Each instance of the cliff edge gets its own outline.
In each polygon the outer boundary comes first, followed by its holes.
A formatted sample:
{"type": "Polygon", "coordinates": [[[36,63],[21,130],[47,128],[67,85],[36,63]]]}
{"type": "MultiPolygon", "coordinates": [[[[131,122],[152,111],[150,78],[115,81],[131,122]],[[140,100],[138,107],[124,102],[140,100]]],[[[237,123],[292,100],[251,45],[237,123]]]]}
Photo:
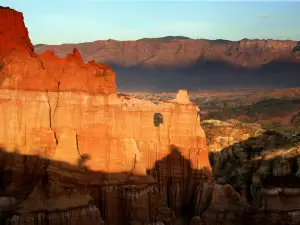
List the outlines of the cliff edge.
{"type": "Polygon", "coordinates": [[[0,117],[0,201],[2,205],[0,219],[9,225],[30,224],[111,224],[152,224],[169,223],[174,220],[186,225],[190,219],[190,214],[198,204],[193,198],[196,193],[197,186],[211,179],[205,133],[201,127],[198,107],[189,101],[187,91],[180,91],[175,100],[156,104],[116,94],[115,73],[110,66],[91,61],[85,64],[77,48],[64,58],[58,58],[51,50],[39,55],[34,53],[23,20],[22,14],[11,9],[0,7],[1,24],[0,43],[1,48],[0,117]]]}
{"type": "Polygon", "coordinates": [[[40,55],[34,53],[34,49],[28,35],[28,31],[24,24],[22,13],[16,11],[9,8],[0,7],[0,16],[1,17],[0,26],[0,89],[7,89],[37,91],[85,91],[91,93],[100,93],[107,94],[116,92],[115,73],[110,66],[103,64],[98,64],[92,61],[85,64],[78,50],[74,49],[72,54],[67,54],[66,58],[57,58],[53,52],[48,51],[40,55]]]}

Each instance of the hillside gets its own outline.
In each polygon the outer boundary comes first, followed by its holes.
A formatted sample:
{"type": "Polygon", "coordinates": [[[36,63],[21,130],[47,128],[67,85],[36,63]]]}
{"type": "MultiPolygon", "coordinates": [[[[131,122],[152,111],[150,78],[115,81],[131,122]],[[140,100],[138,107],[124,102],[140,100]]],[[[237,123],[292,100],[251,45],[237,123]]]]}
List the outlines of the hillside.
{"type": "Polygon", "coordinates": [[[118,91],[149,91],[153,92],[168,91],[175,91],[180,88],[185,88],[191,90],[195,90],[199,88],[213,89],[216,88],[224,88],[273,87],[277,88],[296,87],[300,85],[299,73],[300,67],[300,42],[292,41],[268,40],[251,40],[245,39],[235,42],[224,40],[209,40],[201,39],[195,40],[184,37],[172,37],[154,38],[146,38],[135,41],[122,41],[110,40],[76,44],[48,45],[40,44],[35,46],[35,52],[42,53],[49,49],[55,52],[59,57],[63,57],[74,48],[78,49],[82,55],[85,61],[94,60],[100,63],[105,63],[111,65],[117,73],[118,91]]]}

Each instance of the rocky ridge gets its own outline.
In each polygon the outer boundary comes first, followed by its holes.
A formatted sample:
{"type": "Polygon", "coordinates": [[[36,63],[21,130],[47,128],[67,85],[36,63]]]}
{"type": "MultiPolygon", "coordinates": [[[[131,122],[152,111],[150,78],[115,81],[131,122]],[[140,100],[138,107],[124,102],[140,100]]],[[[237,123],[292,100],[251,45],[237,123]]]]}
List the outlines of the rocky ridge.
{"type": "Polygon", "coordinates": [[[125,92],[173,92],[182,88],[194,91],[201,89],[242,88],[286,88],[299,86],[298,72],[300,67],[300,58],[299,43],[295,41],[273,40],[252,40],[244,39],[236,42],[221,40],[195,40],[177,37],[179,38],[171,38],[143,39],[135,41],[119,41],[111,40],[86,43],[54,45],[37,45],[34,50],[38,53],[42,53],[48,50],[54,51],[59,57],[63,57],[67,52],[71,51],[74,47],[79,49],[82,54],[85,61],[92,60],[102,63],[107,63],[113,67],[117,73],[118,91],[125,92]]]}
{"type": "Polygon", "coordinates": [[[236,66],[255,68],[271,62],[275,60],[300,61],[297,41],[267,40],[254,40],[244,39],[240,41],[230,41],[197,39],[199,40],[177,38],[173,39],[154,39],[149,38],[135,41],[118,41],[114,40],[100,41],[78,44],[46,45],[37,45],[34,50],[38,53],[42,53],[49,49],[54,51],[59,57],[63,57],[66,53],[70,51],[75,47],[81,51],[85,60],[95,60],[99,62],[108,63],[118,66],[127,67],[141,66],[152,67],[162,67],[183,68],[194,64],[195,62],[203,60],[204,61],[216,60],[227,62],[236,66]],[[126,52],[126,57],[123,56],[126,52]]]}

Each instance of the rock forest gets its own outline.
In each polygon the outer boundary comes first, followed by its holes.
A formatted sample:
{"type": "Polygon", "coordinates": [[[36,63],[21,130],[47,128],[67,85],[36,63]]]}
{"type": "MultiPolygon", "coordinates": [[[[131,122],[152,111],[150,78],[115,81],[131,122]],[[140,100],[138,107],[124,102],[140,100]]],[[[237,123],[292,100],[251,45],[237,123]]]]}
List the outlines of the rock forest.
{"type": "Polygon", "coordinates": [[[8,225],[175,225],[300,225],[300,134],[288,135],[272,130],[268,130],[256,123],[247,123],[232,119],[224,121],[213,119],[202,120],[201,108],[189,98],[187,90],[180,89],[173,99],[162,99],[157,102],[136,97],[134,95],[117,93],[116,72],[110,65],[83,59],[80,51],[75,48],[64,57],[58,57],[51,49],[37,53],[29,38],[22,13],[9,8],[0,7],[0,224],[8,225]]]}

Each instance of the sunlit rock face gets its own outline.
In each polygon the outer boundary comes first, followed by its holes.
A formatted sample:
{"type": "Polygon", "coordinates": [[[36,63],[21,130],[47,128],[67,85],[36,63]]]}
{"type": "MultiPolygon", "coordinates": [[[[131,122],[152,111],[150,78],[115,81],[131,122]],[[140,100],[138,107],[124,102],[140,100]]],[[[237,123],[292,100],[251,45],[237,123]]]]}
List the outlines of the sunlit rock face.
{"type": "Polygon", "coordinates": [[[270,217],[269,223],[279,217],[281,222],[283,207],[294,218],[290,222],[297,224],[298,218],[292,211],[298,207],[296,200],[292,201],[289,196],[298,197],[297,187],[289,187],[278,191],[265,184],[270,178],[279,177],[299,176],[298,146],[287,146],[288,140],[276,134],[266,134],[258,125],[245,126],[236,121],[206,121],[201,126],[198,106],[190,101],[186,90],[180,90],[174,100],[162,101],[157,104],[116,93],[115,73],[109,65],[99,64],[92,61],[85,64],[79,51],[75,49],[64,58],[59,58],[51,51],[38,55],[34,53],[21,13],[7,8],[0,8],[1,25],[0,60],[0,187],[0,223],[8,225],[23,225],[50,224],[48,225],[125,224],[142,225],[146,224],[169,225],[204,224],[208,225],[223,224],[245,224],[251,220],[261,224],[261,218],[270,217]],[[278,214],[272,214],[274,210],[280,210],[278,214]],[[262,198],[268,204],[262,205],[262,198]],[[249,206],[249,196],[253,205],[249,206]],[[206,146],[206,135],[209,141],[206,146]]]}
{"type": "Polygon", "coordinates": [[[103,64],[98,64],[93,61],[84,63],[81,55],[77,49],[73,49],[73,53],[68,54],[65,58],[58,58],[52,51],[47,51],[41,55],[35,54],[33,46],[29,38],[27,29],[23,23],[23,14],[12,9],[1,7],[0,10],[0,74],[0,89],[6,89],[40,91],[83,91],[95,94],[107,94],[116,92],[115,72],[110,66],[103,64]]]}
{"type": "Polygon", "coordinates": [[[155,104],[126,96],[116,94],[115,72],[108,65],[98,64],[92,61],[85,64],[78,50],[74,50],[64,58],[58,58],[51,50],[39,55],[34,53],[23,19],[22,14],[11,9],[0,7],[1,35],[0,105],[0,176],[1,212],[0,219],[8,225],[37,224],[63,225],[100,224],[168,224],[173,221],[186,225],[192,216],[190,213],[195,205],[193,199],[198,185],[210,179],[210,169],[205,134],[200,125],[199,108],[190,102],[186,91],[179,91],[176,99],[155,104]]]}
{"type": "Polygon", "coordinates": [[[1,126],[0,135],[0,142],[9,152],[18,149],[20,154],[38,154],[49,159],[67,162],[76,165],[80,156],[88,155],[85,165],[91,170],[112,173],[124,171],[130,171],[133,166],[135,174],[146,175],[146,169],[152,168],[157,161],[169,154],[171,145],[177,146],[186,160],[190,160],[192,169],[200,169],[204,167],[210,168],[207,156],[207,151],[204,133],[200,125],[200,119],[197,113],[197,106],[193,104],[180,104],[175,101],[169,102],[162,102],[157,105],[150,102],[119,97],[115,94],[105,95],[91,95],[83,92],[79,93],[67,92],[40,92],[16,90],[1,90],[0,91],[1,106],[0,113],[1,126]],[[164,120],[158,126],[154,126],[154,113],[159,113],[164,120]]]}
{"type": "Polygon", "coordinates": [[[256,137],[263,133],[264,131],[259,124],[253,123],[242,123],[236,120],[221,121],[219,120],[206,120],[201,122],[201,125],[205,131],[207,138],[207,146],[209,150],[214,151],[220,151],[225,148],[233,145],[242,141],[246,141],[248,139],[252,137],[256,137]]]}
{"type": "Polygon", "coordinates": [[[175,102],[176,101],[178,103],[185,104],[189,104],[191,103],[187,93],[187,90],[179,90],[176,96],[175,102]]]}
{"type": "MultiPolygon", "coordinates": [[[[92,171],[107,174],[106,176],[98,176],[93,180],[89,179],[83,184],[88,189],[95,185],[101,186],[105,183],[110,186],[116,184],[115,188],[106,196],[100,194],[102,201],[116,201],[116,206],[102,206],[102,212],[107,213],[107,207],[110,213],[118,213],[117,206],[122,203],[115,199],[119,194],[132,196],[132,199],[139,199],[138,205],[150,204],[151,197],[148,193],[153,191],[166,207],[170,207],[180,215],[181,208],[185,205],[191,207],[196,186],[210,178],[200,169],[210,170],[205,142],[205,135],[201,127],[196,105],[190,104],[181,105],[175,102],[154,104],[136,99],[127,99],[114,94],[108,95],[89,95],[85,93],[57,92],[38,92],[7,90],[0,90],[0,94],[4,99],[0,113],[1,126],[0,135],[0,140],[3,147],[10,152],[17,150],[20,155],[36,155],[51,160],[50,166],[45,166],[45,172],[50,180],[57,179],[54,174],[63,173],[58,171],[65,171],[62,163],[70,163],[69,170],[74,167],[83,167],[92,171]],[[147,186],[134,188],[131,195],[119,187],[131,177],[125,173],[144,176],[132,182],[151,184],[156,182],[156,189],[151,189],[147,186]],[[154,115],[158,111],[163,118],[163,122],[158,126],[154,126],[154,115]],[[8,131],[7,127],[11,127],[8,131]]],[[[81,173],[74,172],[63,172],[65,178],[59,179],[63,183],[68,182],[66,178],[72,179],[73,186],[86,180],[81,173]],[[73,180],[78,176],[78,180],[73,180]]],[[[17,164],[20,169],[12,172],[13,177],[22,176],[25,165],[14,161],[13,165],[17,164]]],[[[108,214],[102,216],[111,223],[118,219],[108,214]]],[[[143,215],[150,221],[149,213],[145,215],[148,210],[144,209],[143,215]]],[[[90,190],[82,193],[81,195],[91,195],[90,190]]],[[[86,211],[92,214],[98,211],[86,211]]],[[[72,185],[67,183],[62,185],[72,185]]]]}

